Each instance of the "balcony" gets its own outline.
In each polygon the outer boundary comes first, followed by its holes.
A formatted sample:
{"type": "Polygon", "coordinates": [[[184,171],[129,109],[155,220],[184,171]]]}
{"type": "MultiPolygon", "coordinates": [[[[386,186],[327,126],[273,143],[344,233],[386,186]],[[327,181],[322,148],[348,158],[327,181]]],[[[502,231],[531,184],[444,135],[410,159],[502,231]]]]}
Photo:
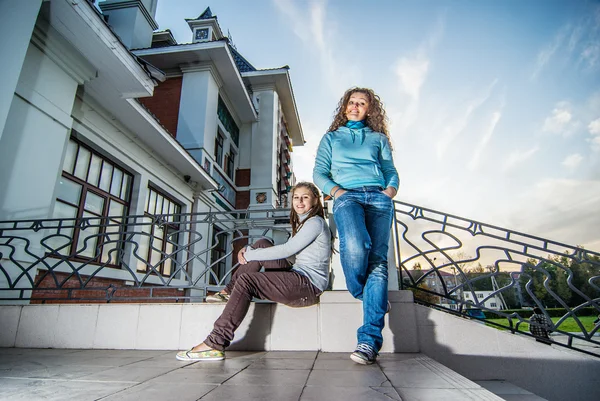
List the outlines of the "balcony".
{"type": "MultiPolygon", "coordinates": [[[[29,391],[23,385],[39,386],[40,394],[60,394],[61,385],[82,392],[85,385],[92,399],[118,393],[124,397],[143,388],[148,393],[166,391],[185,377],[193,377],[194,398],[239,394],[240,389],[230,388],[240,379],[249,393],[275,389],[259,388],[269,376],[281,377],[282,392],[299,390],[276,399],[320,399],[319,390],[345,398],[376,399],[383,388],[386,399],[403,399],[498,399],[483,389],[509,383],[530,398],[554,400],[595,400],[595,377],[600,368],[598,326],[589,323],[599,312],[600,253],[401,202],[395,202],[394,241],[388,264],[399,268],[390,272],[392,310],[386,317],[383,352],[377,365],[365,368],[348,364],[347,355],[354,347],[356,327],[360,326],[361,303],[342,290],[325,292],[319,305],[298,310],[266,302],[255,302],[237,334],[229,360],[211,367],[222,371],[244,365],[238,372],[212,379],[205,364],[179,365],[170,352],[155,351],[188,348],[208,332],[224,306],[201,303],[206,292],[222,288],[235,266],[234,247],[267,236],[286,240],[290,226],[279,221],[284,210],[244,211],[157,216],[151,222],[141,216],[130,216],[120,225],[96,219],[13,221],[0,222],[0,325],[0,347],[0,359],[8,391],[29,391]],[[550,319],[550,345],[537,342],[528,329],[532,306],[539,306],[550,319]],[[167,249],[156,245],[143,224],[163,225],[178,222],[167,249]],[[485,301],[502,296],[510,309],[487,309],[485,301]],[[161,255],[150,261],[138,249],[143,242],[161,255]],[[222,242],[227,244],[223,253],[211,252],[222,242]],[[423,284],[437,276],[435,289],[423,284]],[[305,378],[299,384],[286,381],[296,376],[305,378]],[[294,359],[309,359],[312,366],[303,365],[294,359]],[[170,375],[183,377],[164,385],[170,375]],[[48,347],[66,349],[62,351],[31,349],[48,347]],[[255,377],[254,384],[235,377],[255,377]],[[121,372],[121,380],[93,378],[114,377],[121,372]],[[111,382],[109,391],[97,382],[111,382]],[[373,377],[385,377],[374,386],[373,377]],[[469,313],[478,308],[480,317],[469,313]],[[287,362],[268,362],[280,358],[287,362]]],[[[338,258],[334,256],[334,289],[344,284],[338,258]]]]}

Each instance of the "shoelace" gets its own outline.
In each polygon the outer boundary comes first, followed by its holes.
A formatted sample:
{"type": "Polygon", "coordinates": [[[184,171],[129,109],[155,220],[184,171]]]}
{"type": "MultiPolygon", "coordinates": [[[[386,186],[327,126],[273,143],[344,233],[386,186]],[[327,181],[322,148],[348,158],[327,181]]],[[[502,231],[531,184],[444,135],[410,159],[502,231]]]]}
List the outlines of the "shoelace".
{"type": "Polygon", "coordinates": [[[359,343],[357,346],[356,351],[359,351],[365,354],[366,354],[369,359],[373,359],[375,358],[377,354],[376,352],[370,345],[362,343],[359,343]]]}

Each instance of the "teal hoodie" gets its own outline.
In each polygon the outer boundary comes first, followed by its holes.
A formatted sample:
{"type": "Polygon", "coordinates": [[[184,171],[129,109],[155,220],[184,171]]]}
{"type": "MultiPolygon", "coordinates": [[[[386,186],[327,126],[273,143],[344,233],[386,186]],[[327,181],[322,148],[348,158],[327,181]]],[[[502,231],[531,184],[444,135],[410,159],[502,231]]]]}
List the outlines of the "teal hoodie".
{"type": "Polygon", "coordinates": [[[366,186],[380,186],[384,188],[390,187],[399,188],[399,177],[393,161],[391,149],[388,139],[384,134],[374,131],[367,127],[359,129],[351,129],[345,126],[341,126],[335,131],[326,133],[319,144],[313,172],[313,179],[316,185],[326,194],[330,194],[331,189],[337,185],[345,189],[351,189],[366,186]]]}

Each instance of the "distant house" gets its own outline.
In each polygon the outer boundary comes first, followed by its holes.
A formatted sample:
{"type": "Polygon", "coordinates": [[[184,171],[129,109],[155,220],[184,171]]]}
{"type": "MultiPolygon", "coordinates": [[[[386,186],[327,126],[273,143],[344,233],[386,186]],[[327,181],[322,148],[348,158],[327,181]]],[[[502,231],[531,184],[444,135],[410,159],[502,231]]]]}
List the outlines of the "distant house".
{"type": "Polygon", "coordinates": [[[493,291],[466,291],[466,289],[463,293],[464,300],[469,303],[472,303],[477,306],[482,306],[488,309],[497,310],[503,309],[503,305],[504,303],[501,297],[497,295],[492,296],[493,291]]]}

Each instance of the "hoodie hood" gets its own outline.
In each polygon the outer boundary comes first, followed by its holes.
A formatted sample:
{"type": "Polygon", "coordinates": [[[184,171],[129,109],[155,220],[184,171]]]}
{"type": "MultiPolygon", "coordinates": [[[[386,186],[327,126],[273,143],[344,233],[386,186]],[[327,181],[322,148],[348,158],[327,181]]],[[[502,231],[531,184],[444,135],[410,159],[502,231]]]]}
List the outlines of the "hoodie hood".
{"type": "Polygon", "coordinates": [[[360,145],[364,144],[365,138],[367,133],[373,132],[372,129],[367,126],[363,128],[358,129],[354,129],[344,126],[340,126],[337,130],[337,132],[346,133],[351,135],[351,139],[354,144],[358,138],[360,145]]]}

